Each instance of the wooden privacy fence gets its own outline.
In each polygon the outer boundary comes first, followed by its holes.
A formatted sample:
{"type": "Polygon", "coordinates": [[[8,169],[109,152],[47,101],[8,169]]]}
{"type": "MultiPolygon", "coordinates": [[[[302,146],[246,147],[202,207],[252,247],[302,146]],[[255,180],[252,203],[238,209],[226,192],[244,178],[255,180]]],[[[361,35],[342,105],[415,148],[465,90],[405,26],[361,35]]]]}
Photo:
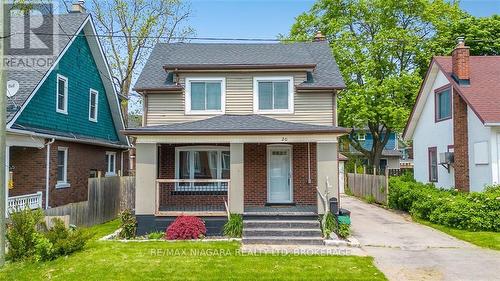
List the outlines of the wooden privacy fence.
{"type": "Polygon", "coordinates": [[[69,223],[79,226],[90,226],[106,222],[117,217],[120,212],[125,209],[133,209],[135,202],[135,177],[120,177],[110,177],[90,178],[88,182],[88,201],[73,203],[45,210],[46,216],[69,216],[69,223]]]}
{"type": "Polygon", "coordinates": [[[351,173],[347,173],[347,185],[350,191],[354,196],[366,199],[372,196],[376,203],[383,204],[387,204],[388,196],[388,174],[383,175],[363,174],[351,173]]]}

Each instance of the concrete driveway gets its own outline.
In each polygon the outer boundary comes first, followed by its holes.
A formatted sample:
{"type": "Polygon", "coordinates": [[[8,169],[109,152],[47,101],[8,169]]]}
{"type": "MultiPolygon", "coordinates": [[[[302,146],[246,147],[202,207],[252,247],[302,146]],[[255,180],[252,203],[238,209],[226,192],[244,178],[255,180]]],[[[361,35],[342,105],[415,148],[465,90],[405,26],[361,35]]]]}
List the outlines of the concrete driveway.
{"type": "Polygon", "coordinates": [[[342,207],[351,210],[351,215],[353,236],[357,238],[361,244],[362,248],[369,255],[374,257],[376,266],[391,280],[500,280],[500,252],[481,248],[460,240],[429,227],[411,221],[410,216],[398,214],[370,204],[349,196],[342,196],[341,201],[342,207]]]}

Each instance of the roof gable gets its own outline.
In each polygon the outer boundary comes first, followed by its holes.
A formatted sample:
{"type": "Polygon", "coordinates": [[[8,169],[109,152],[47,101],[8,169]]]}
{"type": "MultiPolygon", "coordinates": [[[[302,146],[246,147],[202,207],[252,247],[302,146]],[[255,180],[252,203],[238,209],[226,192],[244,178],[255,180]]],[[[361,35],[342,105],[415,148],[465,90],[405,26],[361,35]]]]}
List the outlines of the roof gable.
{"type": "Polygon", "coordinates": [[[93,138],[114,143],[119,143],[118,132],[115,127],[109,103],[106,94],[106,90],[83,30],[81,31],[53,70],[45,80],[16,120],[12,127],[18,129],[27,128],[33,131],[40,129],[47,131],[53,131],[53,135],[66,134],[72,134],[81,138],[93,138]],[[56,96],[57,74],[68,78],[68,114],[56,113],[56,96]],[[97,122],[89,121],[89,94],[90,89],[98,91],[98,103],[97,122]]]}
{"type": "Polygon", "coordinates": [[[470,85],[459,85],[452,77],[452,61],[451,57],[436,57],[435,60],[450,81],[454,86],[455,89],[471,108],[482,122],[484,124],[500,124],[500,56],[470,56],[470,85]]]}
{"type": "MultiPolygon", "coordinates": [[[[60,32],[65,35],[56,34],[50,36],[55,36],[61,47],[53,65],[45,74],[38,71],[7,71],[8,80],[17,80],[20,85],[20,89],[15,98],[8,101],[7,107],[8,115],[7,123],[8,128],[13,127],[25,108],[27,108],[39,89],[43,86],[46,80],[54,74],[54,70],[67,52],[80,35],[85,34],[83,38],[88,52],[88,58],[92,58],[92,64],[94,68],[94,73],[102,86],[102,91],[98,91],[104,102],[99,104],[99,106],[105,106],[110,113],[111,117],[111,125],[107,128],[113,130],[107,134],[114,137],[106,137],[102,140],[112,143],[118,143],[121,145],[128,145],[128,139],[120,132],[124,128],[124,124],[117,94],[113,85],[110,70],[101,45],[97,36],[92,36],[97,33],[90,14],[72,13],[68,14],[52,16],[61,30],[60,32]],[[111,140],[117,138],[117,141],[111,140]]],[[[80,132],[74,134],[70,132],[71,138],[78,138],[80,132]]],[[[67,136],[68,131],[56,131],[61,135],[67,136]]],[[[88,91],[81,94],[88,96],[88,91]]],[[[97,136],[91,136],[92,139],[97,136]]],[[[50,133],[51,131],[42,133],[50,133]]],[[[102,135],[97,137],[102,138],[102,135]]]]}
{"type": "MultiPolygon", "coordinates": [[[[32,70],[22,70],[8,69],[6,76],[7,81],[18,81],[19,85],[19,89],[13,97],[7,98],[7,122],[9,123],[16,115],[29,98],[30,96],[43,81],[44,77],[52,70],[50,69],[44,70],[44,71],[36,69],[32,70]]],[[[78,33],[82,28],[82,26],[89,16],[88,14],[76,13],[70,13],[72,14],[58,15],[51,15],[55,23],[54,24],[56,30],[43,30],[37,31],[43,35],[37,35],[43,39],[49,37],[55,42],[54,50],[56,53],[53,58],[54,62],[54,67],[57,62],[58,57],[65,52],[73,36],[66,36],[61,34],[67,34],[72,35],[78,33]],[[57,35],[50,35],[56,32],[60,34],[57,35]]],[[[23,40],[24,34],[15,34],[9,39],[12,41],[19,41],[23,40]]],[[[18,55],[24,55],[18,50],[13,54],[18,55]]],[[[31,16],[35,18],[40,16],[31,16]]],[[[8,50],[12,52],[14,50],[8,50]]]]}
{"type": "Polygon", "coordinates": [[[414,132],[421,114],[423,110],[428,97],[431,91],[437,76],[441,70],[433,58],[430,63],[428,70],[424,79],[422,83],[414,105],[411,113],[403,133],[403,139],[408,140],[412,139],[414,132]]]}

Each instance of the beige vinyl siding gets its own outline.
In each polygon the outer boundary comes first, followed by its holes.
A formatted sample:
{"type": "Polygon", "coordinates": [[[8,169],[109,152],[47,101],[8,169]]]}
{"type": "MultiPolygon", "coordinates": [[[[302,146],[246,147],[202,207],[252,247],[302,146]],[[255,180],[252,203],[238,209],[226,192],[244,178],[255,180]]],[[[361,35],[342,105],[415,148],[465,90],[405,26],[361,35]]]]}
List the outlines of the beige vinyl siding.
{"type": "MultiPolygon", "coordinates": [[[[299,84],[306,80],[306,72],[275,72],[245,73],[233,72],[231,73],[216,73],[204,74],[196,73],[179,75],[179,81],[183,86],[186,77],[226,77],[226,101],[225,114],[253,114],[253,76],[293,76],[295,85],[299,84]]],[[[304,123],[327,125],[332,125],[334,118],[334,107],[333,94],[330,92],[308,92],[303,93],[295,93],[294,100],[294,114],[276,114],[264,115],[281,120],[304,123]]],[[[148,94],[147,125],[150,126],[192,121],[205,119],[216,115],[185,115],[184,94],[160,93],[148,94]]]]}

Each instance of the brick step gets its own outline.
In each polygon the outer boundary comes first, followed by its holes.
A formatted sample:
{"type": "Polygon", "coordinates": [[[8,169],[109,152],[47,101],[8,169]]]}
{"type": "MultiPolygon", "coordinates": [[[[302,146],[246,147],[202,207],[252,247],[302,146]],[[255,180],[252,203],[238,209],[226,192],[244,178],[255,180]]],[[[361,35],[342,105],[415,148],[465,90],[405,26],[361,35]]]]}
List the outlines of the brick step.
{"type": "Polygon", "coordinates": [[[276,245],[324,245],[323,239],[316,237],[249,237],[245,237],[241,240],[243,244],[255,244],[276,245]]]}
{"type": "Polygon", "coordinates": [[[286,228],[303,229],[307,229],[320,228],[320,223],[316,220],[244,220],[244,229],[247,228],[286,228]]]}
{"type": "Polygon", "coordinates": [[[281,228],[244,228],[243,233],[243,237],[247,238],[254,237],[317,237],[321,238],[322,234],[319,228],[307,229],[282,228],[281,228]]]}

